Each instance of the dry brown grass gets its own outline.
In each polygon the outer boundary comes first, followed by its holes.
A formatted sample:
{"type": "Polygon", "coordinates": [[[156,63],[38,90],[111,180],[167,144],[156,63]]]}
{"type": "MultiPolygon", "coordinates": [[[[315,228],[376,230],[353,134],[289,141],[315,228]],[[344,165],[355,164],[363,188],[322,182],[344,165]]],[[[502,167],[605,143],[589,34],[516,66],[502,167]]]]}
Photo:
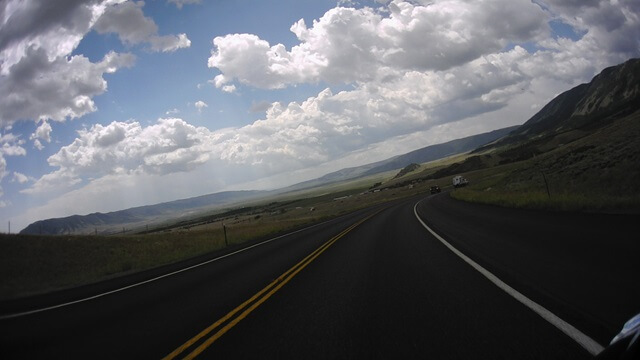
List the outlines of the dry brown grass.
{"type": "MultiPolygon", "coordinates": [[[[359,187],[348,190],[336,185],[342,192],[306,198],[290,199],[280,203],[273,203],[242,213],[212,222],[205,221],[148,234],[109,236],[82,235],[56,236],[0,235],[0,299],[7,299],[42,293],[99,281],[183,260],[224,249],[223,221],[227,231],[227,241],[231,247],[256,239],[266,238],[376,204],[407,196],[413,195],[418,191],[428,190],[425,185],[413,188],[405,187],[372,194],[361,195],[363,189],[359,187]],[[345,197],[339,200],[334,197],[345,197]]],[[[370,180],[351,183],[361,186],[370,186],[370,180]]]]}
{"type": "Polygon", "coordinates": [[[458,199],[510,207],[531,208],[562,211],[618,212],[640,213],[640,141],[640,113],[636,113],[613,123],[573,142],[556,144],[557,139],[551,139],[556,146],[550,151],[527,160],[502,166],[498,166],[470,173],[475,179],[468,188],[457,190],[451,194],[458,199]]]}

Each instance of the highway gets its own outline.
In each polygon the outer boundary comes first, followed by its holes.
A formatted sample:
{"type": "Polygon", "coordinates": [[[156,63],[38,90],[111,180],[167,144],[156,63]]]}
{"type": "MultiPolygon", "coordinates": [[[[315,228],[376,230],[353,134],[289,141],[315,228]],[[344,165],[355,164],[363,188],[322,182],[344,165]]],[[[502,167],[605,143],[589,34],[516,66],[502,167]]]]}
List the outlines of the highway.
{"type": "Polygon", "coordinates": [[[592,359],[593,352],[504,290],[458,256],[424,227],[423,222],[450,244],[524,296],[572,326],[595,344],[606,345],[628,318],[640,311],[640,294],[634,278],[640,271],[636,256],[640,247],[629,235],[637,223],[637,216],[562,214],[512,210],[462,203],[444,193],[432,196],[422,195],[363,210],[244,249],[237,249],[106,282],[21,301],[0,303],[0,359],[40,358],[150,358],[392,358],[592,359]],[[67,303],[68,305],[31,313],[30,311],[67,303]]]}

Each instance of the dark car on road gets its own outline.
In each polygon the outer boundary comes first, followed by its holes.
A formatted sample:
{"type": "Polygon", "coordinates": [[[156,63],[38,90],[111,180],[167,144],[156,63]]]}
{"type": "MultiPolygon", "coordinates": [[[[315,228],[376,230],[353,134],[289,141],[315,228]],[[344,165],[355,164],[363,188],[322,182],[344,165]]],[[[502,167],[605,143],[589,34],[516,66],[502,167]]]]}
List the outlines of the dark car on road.
{"type": "Polygon", "coordinates": [[[440,193],[441,191],[440,187],[437,185],[433,186],[431,186],[430,189],[431,194],[440,193]]]}

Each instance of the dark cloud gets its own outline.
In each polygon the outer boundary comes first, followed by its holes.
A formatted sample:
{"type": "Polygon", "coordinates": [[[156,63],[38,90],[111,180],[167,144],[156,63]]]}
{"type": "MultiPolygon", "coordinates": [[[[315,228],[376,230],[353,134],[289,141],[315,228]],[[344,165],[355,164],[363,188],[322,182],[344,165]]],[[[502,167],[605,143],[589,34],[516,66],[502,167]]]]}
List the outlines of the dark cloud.
{"type": "MultiPolygon", "coordinates": [[[[0,51],[2,51],[19,41],[34,38],[55,28],[61,26],[75,32],[85,33],[90,26],[91,12],[88,6],[100,2],[89,0],[25,0],[20,2],[19,9],[12,13],[6,22],[0,26],[0,51]]],[[[7,1],[0,4],[0,14],[6,13],[9,2],[7,1]]]]}
{"type": "Polygon", "coordinates": [[[103,77],[104,73],[114,72],[118,68],[131,66],[135,58],[129,54],[108,53],[100,63],[92,63],[83,56],[75,56],[70,58],[60,57],[50,60],[44,49],[30,47],[20,61],[9,68],[9,74],[3,77],[0,83],[0,124],[7,125],[17,120],[24,120],[31,119],[35,120],[44,119],[61,120],[78,117],[95,110],[95,105],[91,98],[106,91],[106,82],[103,77]]]}
{"type": "Polygon", "coordinates": [[[95,24],[94,29],[100,33],[116,33],[124,44],[133,45],[141,43],[151,43],[151,50],[164,52],[171,51],[190,46],[190,41],[185,34],[162,36],[158,36],[158,28],[153,19],[145,16],[142,10],[144,2],[123,2],[125,3],[110,6],[95,24]]]}
{"type": "Polygon", "coordinates": [[[559,7],[574,9],[574,11],[579,8],[598,7],[601,0],[546,0],[546,3],[550,3],[548,4],[559,7]]]}

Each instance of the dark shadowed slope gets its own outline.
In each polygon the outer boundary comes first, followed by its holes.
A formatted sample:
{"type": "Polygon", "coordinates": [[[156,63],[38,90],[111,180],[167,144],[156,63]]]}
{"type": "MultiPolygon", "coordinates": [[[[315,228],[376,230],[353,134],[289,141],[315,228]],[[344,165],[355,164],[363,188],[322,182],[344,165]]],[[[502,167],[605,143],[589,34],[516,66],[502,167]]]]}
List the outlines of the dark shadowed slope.
{"type": "Polygon", "coordinates": [[[513,144],[541,137],[547,137],[572,130],[579,129],[585,131],[590,131],[608,124],[618,118],[626,116],[640,109],[640,59],[630,59],[625,63],[605,69],[586,84],[582,84],[559,95],[550,102],[520,127],[509,135],[493,144],[479,148],[477,152],[503,145],[513,144]]]}

